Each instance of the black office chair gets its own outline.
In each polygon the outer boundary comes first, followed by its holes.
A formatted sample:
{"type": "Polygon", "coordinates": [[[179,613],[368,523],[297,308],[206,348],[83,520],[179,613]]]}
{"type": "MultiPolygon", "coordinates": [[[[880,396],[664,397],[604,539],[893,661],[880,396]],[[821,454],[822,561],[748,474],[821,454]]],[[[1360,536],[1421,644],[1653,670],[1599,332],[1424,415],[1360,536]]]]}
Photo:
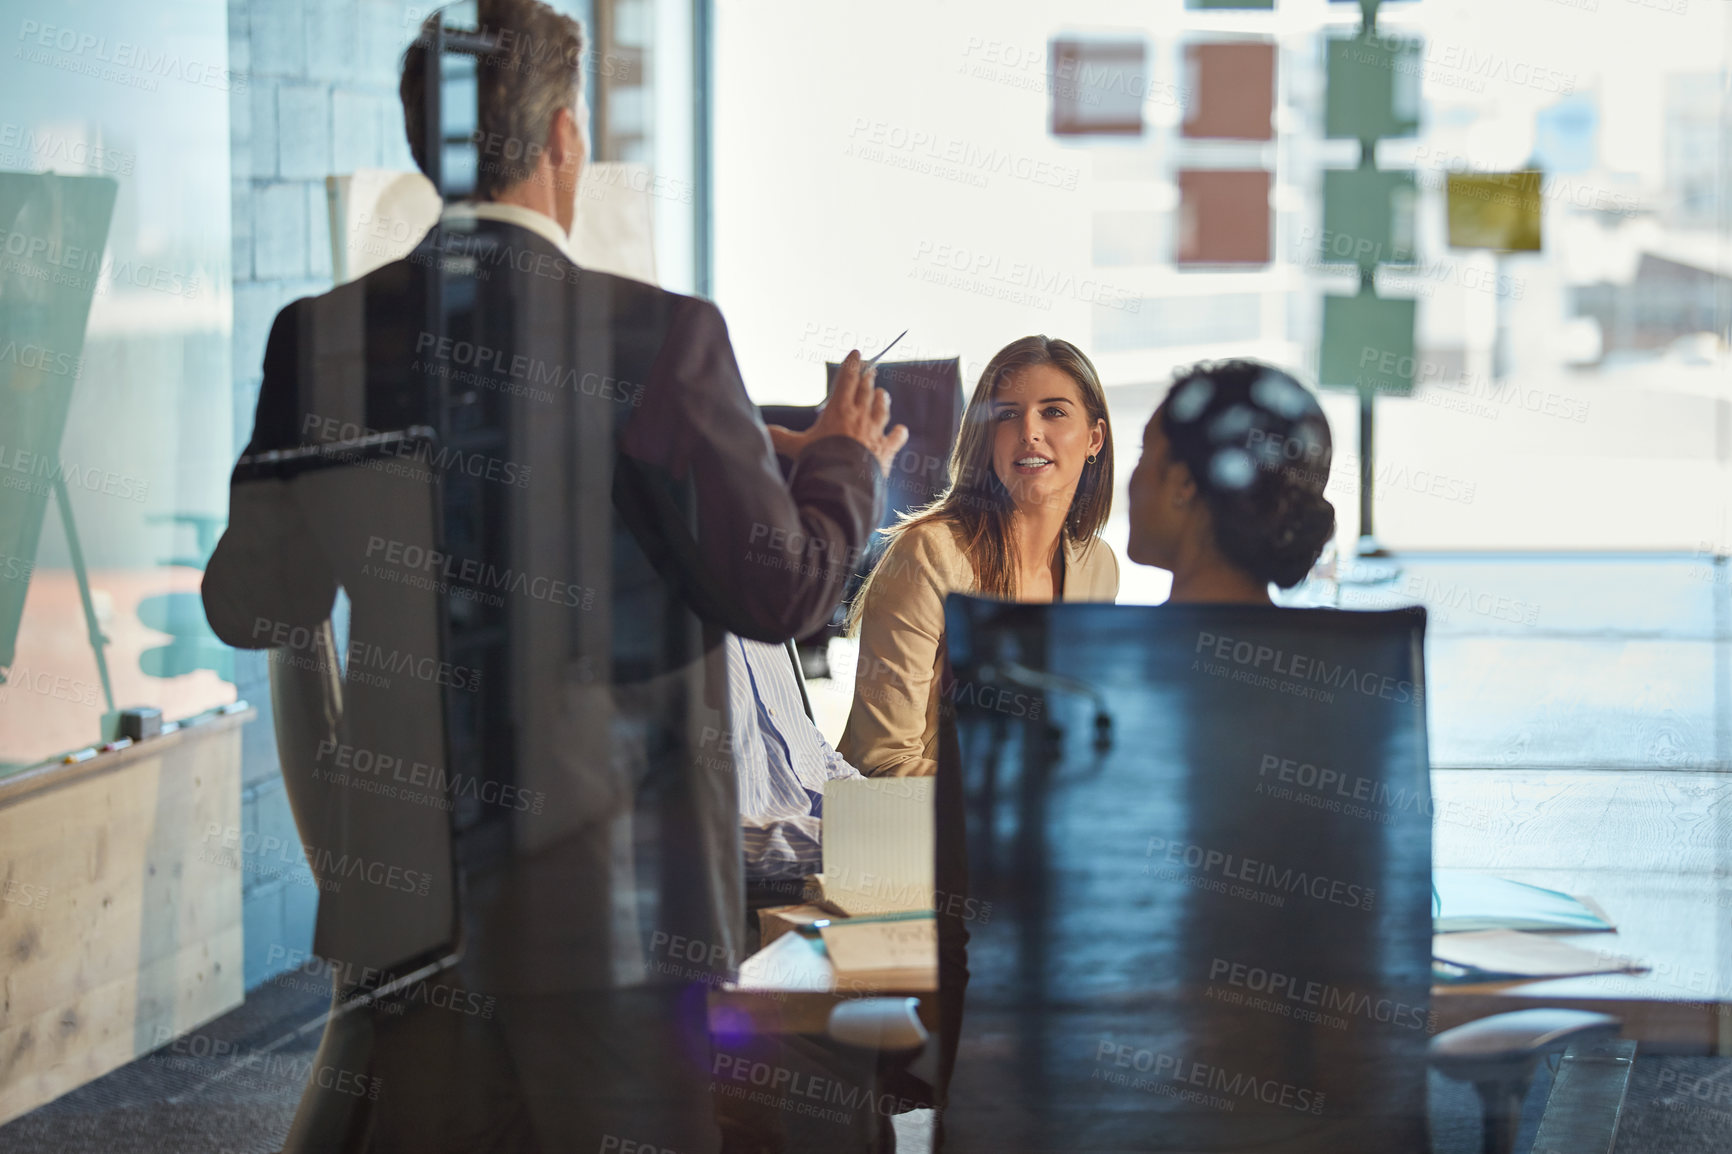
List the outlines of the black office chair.
{"type": "MultiPolygon", "coordinates": [[[[959,433],[964,404],[959,358],[937,360],[887,361],[877,365],[877,385],[890,395],[893,422],[908,426],[910,436],[887,476],[887,502],[879,529],[894,525],[903,514],[928,504],[949,486],[949,461],[959,433]]],[[[831,638],[840,635],[849,603],[878,559],[877,549],[868,548],[849,583],[844,599],[828,627],[798,642],[802,666],[807,677],[830,676],[825,652],[831,638]]],[[[816,406],[762,405],[759,412],[766,424],[778,424],[799,432],[811,426],[816,417],[816,406]]],[[[839,364],[827,365],[826,393],[832,387],[839,364]]]]}
{"type": "MultiPolygon", "coordinates": [[[[876,384],[890,395],[892,422],[908,426],[910,436],[887,477],[889,494],[880,528],[895,524],[901,514],[924,505],[948,488],[950,459],[959,434],[964,402],[959,358],[886,362],[878,364],[876,384]]],[[[826,393],[833,387],[839,364],[826,364],[826,393]]]]}
{"type": "Polygon", "coordinates": [[[1055,711],[1084,721],[1089,699],[1047,694],[1037,702],[977,693],[959,676],[947,691],[938,798],[941,949],[967,939],[967,969],[941,964],[942,1014],[957,1038],[943,1126],[947,1151],[1422,1151],[1428,1149],[1427,1063],[1480,1089],[1488,1154],[1508,1154],[1534,1064],[1576,1041],[1617,1031],[1616,1019],[1568,1011],[1501,1015],[1431,1037],[1431,813],[1423,683],[1423,615],[1221,606],[1012,605],[953,595],[946,606],[951,668],[967,671],[1004,652],[1047,675],[1084,681],[1105,697],[1118,730],[1108,751],[1076,735],[1052,750],[1043,728],[1055,711]]]}
{"type": "Polygon", "coordinates": [[[806,430],[814,423],[818,410],[817,406],[783,405],[760,405],[759,415],[766,425],[779,425],[797,432],[806,430]]]}

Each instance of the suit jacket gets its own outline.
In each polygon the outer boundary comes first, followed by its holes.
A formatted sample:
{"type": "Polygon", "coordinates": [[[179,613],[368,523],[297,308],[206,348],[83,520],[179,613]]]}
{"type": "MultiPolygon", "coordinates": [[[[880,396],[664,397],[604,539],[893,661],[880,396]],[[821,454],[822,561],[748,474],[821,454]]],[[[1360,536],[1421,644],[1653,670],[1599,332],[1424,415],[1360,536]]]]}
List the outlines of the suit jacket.
{"type": "MultiPolygon", "coordinates": [[[[937,773],[945,597],[952,592],[971,593],[978,589],[974,571],[951,525],[927,520],[904,531],[880,561],[864,594],[855,693],[849,718],[837,750],[867,776],[929,776],[937,773]]],[[[1060,601],[1115,601],[1119,582],[1118,564],[1111,547],[1098,538],[1080,543],[1067,541],[1064,585],[1060,601]]]]}
{"type": "MultiPolygon", "coordinates": [[[[339,584],[351,590],[340,702],[323,701],[339,732],[316,747],[352,745],[355,733],[404,733],[413,728],[360,722],[410,710],[423,728],[448,723],[451,765],[407,775],[449,786],[466,833],[462,853],[470,893],[468,979],[490,990],[536,993],[701,981],[730,972],[742,954],[743,886],[733,763],[728,749],[722,631],[778,643],[826,622],[881,510],[883,479],[865,447],[840,436],[812,444],[784,482],[758,414],[746,395],[720,312],[710,303],[579,267],[543,235],[500,220],[437,226],[408,258],[280,312],[269,337],[250,455],[426,424],[448,434],[414,461],[375,461],[372,471],[437,479],[444,518],[436,542],[416,542],[365,484],[310,505],[280,482],[236,481],[230,521],[204,576],[205,610],[218,637],[241,648],[276,647],[279,667],[329,619],[339,584]],[[466,637],[476,649],[404,657],[405,637],[428,637],[427,604],[407,591],[432,589],[453,647],[466,637]],[[438,682],[446,716],[427,716],[426,681],[438,682]],[[417,689],[415,698],[376,683],[380,678],[417,689]]],[[[371,826],[432,803],[389,796],[358,765],[402,767],[403,750],[351,748],[340,774],[329,758],[310,766],[306,744],[284,752],[284,780],[304,842],[352,848],[371,826]]],[[[316,949],[340,962],[376,954],[377,887],[323,879],[316,949]]],[[[315,652],[298,663],[303,701],[335,680],[315,652]]]]}

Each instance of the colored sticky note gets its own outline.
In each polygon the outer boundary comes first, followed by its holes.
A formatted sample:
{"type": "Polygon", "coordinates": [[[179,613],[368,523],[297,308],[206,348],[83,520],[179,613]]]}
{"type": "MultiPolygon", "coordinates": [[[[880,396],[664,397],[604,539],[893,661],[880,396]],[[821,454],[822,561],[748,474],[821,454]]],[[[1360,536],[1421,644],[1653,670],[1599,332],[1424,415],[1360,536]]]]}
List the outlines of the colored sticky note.
{"type": "Polygon", "coordinates": [[[1142,106],[1149,92],[1145,42],[1139,39],[1095,40],[1060,39],[1051,42],[1049,53],[1050,128],[1055,135],[1140,135],[1143,130],[1142,106]]]}
{"type": "Polygon", "coordinates": [[[1415,259],[1415,180],[1413,172],[1360,169],[1324,171],[1323,228],[1318,255],[1320,262],[1353,264],[1363,269],[1382,264],[1411,264],[1415,259]]]}
{"type": "Polygon", "coordinates": [[[1412,394],[1415,375],[1415,336],[1416,302],[1410,299],[1392,299],[1365,294],[1354,296],[1325,296],[1319,370],[1320,386],[1405,396],[1412,394]]]}
{"type": "Polygon", "coordinates": [[[1184,170],[1179,173],[1180,204],[1176,260],[1180,264],[1267,264],[1270,259],[1270,173],[1263,170],[1209,170],[1184,170]]]}
{"type": "Polygon", "coordinates": [[[1186,105],[1181,134],[1188,138],[1256,140],[1272,140],[1276,60],[1275,44],[1267,41],[1238,41],[1230,42],[1186,44],[1184,57],[1186,105]]]}
{"type": "Polygon", "coordinates": [[[1326,62],[1325,132],[1326,138],[1367,140],[1415,136],[1418,129],[1422,62],[1420,40],[1364,31],[1352,37],[1332,37],[1327,41],[1326,62]]]}
{"type": "Polygon", "coordinates": [[[1534,169],[1504,173],[1450,173],[1447,179],[1448,244],[1453,248],[1476,248],[1500,251],[1537,251],[1541,249],[1541,174],[1534,169]]]}

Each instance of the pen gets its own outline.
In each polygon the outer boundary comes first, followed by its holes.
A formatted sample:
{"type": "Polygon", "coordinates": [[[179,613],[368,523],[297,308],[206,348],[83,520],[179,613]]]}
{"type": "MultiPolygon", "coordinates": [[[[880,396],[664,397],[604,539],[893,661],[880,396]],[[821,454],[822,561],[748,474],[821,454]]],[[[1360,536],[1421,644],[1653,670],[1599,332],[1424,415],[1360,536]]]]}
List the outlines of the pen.
{"type": "Polygon", "coordinates": [[[811,936],[822,929],[833,925],[837,926],[930,919],[936,917],[932,910],[908,910],[836,919],[826,918],[817,919],[804,925],[795,927],[796,932],[811,936]]]}
{"type": "Polygon", "coordinates": [[[864,363],[861,367],[862,374],[874,367],[906,334],[906,328],[878,354],[864,363]]]}

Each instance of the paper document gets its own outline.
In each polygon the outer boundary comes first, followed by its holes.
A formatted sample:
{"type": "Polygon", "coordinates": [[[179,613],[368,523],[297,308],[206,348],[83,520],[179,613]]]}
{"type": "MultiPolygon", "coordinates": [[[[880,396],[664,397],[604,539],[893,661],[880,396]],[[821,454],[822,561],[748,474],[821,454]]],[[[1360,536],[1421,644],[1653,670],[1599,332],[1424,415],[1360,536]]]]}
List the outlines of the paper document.
{"type": "Polygon", "coordinates": [[[851,915],[906,910],[933,910],[934,881],[934,817],[932,777],[890,777],[886,778],[833,780],[825,783],[822,822],[823,845],[823,886],[825,899],[851,915]]]}
{"type": "Polygon", "coordinates": [[[828,991],[834,988],[834,978],[816,939],[806,938],[796,933],[789,933],[781,936],[743,961],[740,967],[736,988],[744,990],[769,990],[828,991]]]}
{"type": "Polygon", "coordinates": [[[1487,980],[1495,978],[1555,978],[1603,973],[1640,972],[1650,968],[1628,957],[1602,949],[1588,949],[1547,935],[1507,930],[1488,930],[1434,935],[1434,958],[1471,971],[1457,980],[1487,980]]]}

